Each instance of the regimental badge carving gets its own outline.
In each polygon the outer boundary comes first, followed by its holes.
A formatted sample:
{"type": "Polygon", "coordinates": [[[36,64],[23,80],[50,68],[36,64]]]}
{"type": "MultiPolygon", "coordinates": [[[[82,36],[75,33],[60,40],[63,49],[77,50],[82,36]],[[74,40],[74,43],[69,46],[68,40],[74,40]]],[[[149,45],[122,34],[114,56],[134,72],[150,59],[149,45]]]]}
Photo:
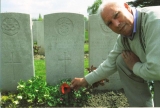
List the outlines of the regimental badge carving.
{"type": "Polygon", "coordinates": [[[73,24],[71,20],[67,18],[64,17],[59,19],[58,18],[55,28],[58,33],[59,34],[65,36],[63,35],[67,35],[71,33],[73,29],[73,24]]]}
{"type": "Polygon", "coordinates": [[[13,36],[13,35],[17,34],[20,28],[20,26],[18,22],[15,18],[5,18],[2,23],[2,29],[3,33],[9,35],[9,36],[13,36]]]}
{"type": "Polygon", "coordinates": [[[112,32],[111,29],[104,24],[100,24],[101,27],[103,31],[107,32],[108,33],[112,32]]]}

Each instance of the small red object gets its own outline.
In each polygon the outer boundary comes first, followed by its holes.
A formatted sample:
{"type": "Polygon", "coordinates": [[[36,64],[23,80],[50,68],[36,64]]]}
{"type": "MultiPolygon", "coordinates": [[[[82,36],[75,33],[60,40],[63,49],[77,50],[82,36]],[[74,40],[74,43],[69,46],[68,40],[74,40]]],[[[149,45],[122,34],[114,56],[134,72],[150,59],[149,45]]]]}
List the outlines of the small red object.
{"type": "Polygon", "coordinates": [[[61,86],[61,90],[62,94],[66,94],[70,92],[71,90],[70,86],[66,83],[63,83],[61,86]]]}

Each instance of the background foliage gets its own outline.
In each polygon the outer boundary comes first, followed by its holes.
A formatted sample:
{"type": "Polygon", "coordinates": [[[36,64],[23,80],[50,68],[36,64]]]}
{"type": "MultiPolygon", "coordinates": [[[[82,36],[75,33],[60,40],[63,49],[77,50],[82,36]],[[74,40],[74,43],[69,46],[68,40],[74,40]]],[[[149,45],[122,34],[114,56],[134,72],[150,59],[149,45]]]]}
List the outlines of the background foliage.
{"type": "Polygon", "coordinates": [[[134,7],[141,7],[152,6],[156,6],[160,5],[160,0],[136,0],[134,1],[128,2],[128,4],[134,7]]]}

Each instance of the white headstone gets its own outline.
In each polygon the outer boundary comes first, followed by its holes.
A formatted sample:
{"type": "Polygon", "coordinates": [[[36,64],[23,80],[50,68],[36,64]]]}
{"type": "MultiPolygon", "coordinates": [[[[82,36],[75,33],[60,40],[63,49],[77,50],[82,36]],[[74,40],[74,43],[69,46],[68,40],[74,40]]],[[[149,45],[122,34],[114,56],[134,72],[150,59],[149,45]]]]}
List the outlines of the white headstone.
{"type": "Polygon", "coordinates": [[[37,45],[40,46],[39,53],[39,54],[44,55],[45,55],[44,46],[44,21],[38,21],[36,22],[37,32],[37,45]]]}
{"type": "Polygon", "coordinates": [[[40,55],[45,55],[44,46],[44,21],[33,21],[32,29],[33,39],[33,43],[37,43],[38,46],[40,46],[40,48],[38,52],[40,55]]]}
{"type": "Polygon", "coordinates": [[[34,76],[34,72],[33,55],[33,47],[31,35],[30,22],[30,18],[28,14],[12,13],[2,13],[2,25],[0,28],[2,31],[2,51],[1,55],[3,55],[2,62],[2,69],[1,73],[2,77],[1,81],[3,82],[2,85],[2,90],[4,90],[15,91],[17,87],[18,84],[16,83],[19,82],[21,80],[27,80],[34,76]]]}
{"type": "Polygon", "coordinates": [[[53,85],[60,81],[60,80],[65,79],[77,77],[83,77],[84,75],[84,27],[84,19],[83,15],[79,14],[69,13],[54,13],[56,14],[52,14],[46,15],[44,17],[44,30],[45,50],[46,70],[46,78],[48,83],[53,85]]]}
{"type": "Polygon", "coordinates": [[[37,43],[37,34],[38,36],[37,23],[39,21],[33,21],[32,28],[33,41],[33,43],[37,43]]]}
{"type": "MultiPolygon", "coordinates": [[[[118,34],[115,33],[110,30],[104,23],[100,17],[97,14],[89,16],[89,64],[90,68],[93,64],[94,67],[98,67],[107,57],[109,53],[112,49],[116,41],[118,34]]],[[[122,86],[119,76],[118,72],[114,73],[116,74],[111,75],[108,79],[109,79],[109,83],[106,83],[105,86],[102,86],[98,88],[105,89],[111,89],[113,90],[120,89],[122,86]]]]}
{"type": "Polygon", "coordinates": [[[86,20],[85,23],[85,30],[88,31],[88,20],[86,20]]]}

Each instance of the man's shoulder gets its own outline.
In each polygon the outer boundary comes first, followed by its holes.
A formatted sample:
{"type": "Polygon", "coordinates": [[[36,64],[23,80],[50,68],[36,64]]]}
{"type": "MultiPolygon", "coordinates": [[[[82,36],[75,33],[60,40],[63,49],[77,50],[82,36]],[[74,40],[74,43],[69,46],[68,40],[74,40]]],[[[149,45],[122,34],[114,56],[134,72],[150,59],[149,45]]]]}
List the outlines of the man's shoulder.
{"type": "Polygon", "coordinates": [[[158,12],[160,8],[160,6],[150,6],[146,7],[140,8],[141,12],[149,13],[152,12],[158,12]]]}
{"type": "Polygon", "coordinates": [[[142,19],[148,19],[148,21],[153,21],[155,19],[160,19],[160,13],[159,15],[160,6],[151,6],[147,7],[139,8],[136,9],[140,12],[138,13],[141,13],[142,17],[142,19]]]}

